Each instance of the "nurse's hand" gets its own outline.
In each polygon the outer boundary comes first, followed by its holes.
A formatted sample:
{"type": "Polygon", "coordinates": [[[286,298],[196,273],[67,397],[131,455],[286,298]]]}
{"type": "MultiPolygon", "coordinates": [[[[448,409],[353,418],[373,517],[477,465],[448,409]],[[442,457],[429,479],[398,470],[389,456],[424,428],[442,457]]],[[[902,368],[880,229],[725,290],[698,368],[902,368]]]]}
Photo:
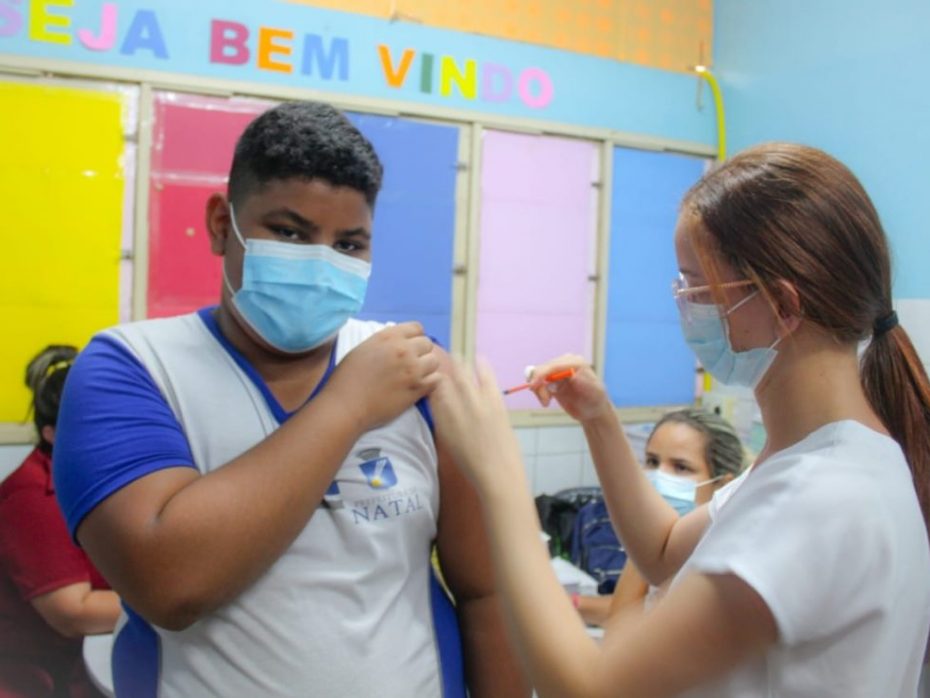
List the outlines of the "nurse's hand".
{"type": "Polygon", "coordinates": [[[517,439],[510,425],[509,415],[493,373],[486,364],[480,363],[475,371],[457,360],[452,362],[446,375],[442,376],[438,386],[430,398],[437,438],[450,453],[458,466],[480,491],[487,492],[489,487],[500,486],[506,479],[508,472],[515,474],[522,473],[522,460],[517,439]]]}
{"type": "Polygon", "coordinates": [[[567,354],[535,366],[528,380],[533,391],[543,406],[548,406],[554,398],[561,407],[571,416],[582,423],[594,420],[611,412],[613,408],[603,384],[584,357],[577,355],[567,354]],[[552,383],[545,382],[545,376],[573,368],[575,372],[571,378],[552,383]]]}

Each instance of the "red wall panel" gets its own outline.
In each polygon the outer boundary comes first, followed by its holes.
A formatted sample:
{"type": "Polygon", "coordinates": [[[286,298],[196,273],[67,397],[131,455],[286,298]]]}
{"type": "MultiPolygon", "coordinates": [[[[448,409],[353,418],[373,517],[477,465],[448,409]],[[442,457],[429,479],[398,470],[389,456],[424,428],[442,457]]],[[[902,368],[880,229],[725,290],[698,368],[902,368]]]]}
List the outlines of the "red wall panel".
{"type": "Polygon", "coordinates": [[[185,313],[219,301],[222,259],[211,254],[205,223],[205,207],[210,195],[217,192],[224,193],[235,144],[247,124],[272,104],[255,100],[229,99],[170,93],[160,93],[155,97],[149,209],[149,255],[147,317],[161,317],[185,313]]]}

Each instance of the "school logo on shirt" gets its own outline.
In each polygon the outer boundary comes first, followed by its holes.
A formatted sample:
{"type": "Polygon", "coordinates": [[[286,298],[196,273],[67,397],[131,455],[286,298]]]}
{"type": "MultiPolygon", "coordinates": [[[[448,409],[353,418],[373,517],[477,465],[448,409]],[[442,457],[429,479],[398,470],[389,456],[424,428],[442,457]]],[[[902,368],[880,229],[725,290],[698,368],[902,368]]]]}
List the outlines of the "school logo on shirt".
{"type": "Polygon", "coordinates": [[[367,448],[354,454],[363,461],[358,466],[369,489],[377,491],[370,496],[347,503],[355,525],[368,524],[378,524],[383,521],[400,518],[423,510],[424,506],[417,488],[406,488],[398,487],[399,482],[395,468],[389,457],[383,456],[381,448],[367,448]]]}
{"type": "Polygon", "coordinates": [[[366,460],[359,466],[369,485],[374,490],[386,490],[396,485],[398,481],[394,468],[389,458],[380,456],[381,448],[373,448],[360,451],[357,455],[366,460]]]}
{"type": "Polygon", "coordinates": [[[361,476],[347,475],[345,470],[340,471],[330,485],[324,495],[322,504],[328,509],[341,509],[346,506],[342,488],[352,483],[365,483],[371,490],[384,491],[392,489],[398,484],[398,478],[393,465],[389,457],[381,455],[381,448],[367,448],[353,454],[362,461],[358,466],[361,476]]]}
{"type": "Polygon", "coordinates": [[[333,509],[342,509],[345,505],[340,491],[338,482],[335,479],[324,494],[323,504],[326,508],[333,509]]]}
{"type": "Polygon", "coordinates": [[[375,524],[425,510],[419,489],[415,487],[407,488],[398,487],[399,481],[393,464],[388,456],[383,456],[381,448],[367,448],[357,452],[353,455],[362,461],[357,467],[349,466],[343,468],[328,488],[323,499],[323,506],[332,510],[342,510],[340,516],[351,515],[354,525],[375,524]],[[369,492],[359,498],[361,487],[369,492]]]}

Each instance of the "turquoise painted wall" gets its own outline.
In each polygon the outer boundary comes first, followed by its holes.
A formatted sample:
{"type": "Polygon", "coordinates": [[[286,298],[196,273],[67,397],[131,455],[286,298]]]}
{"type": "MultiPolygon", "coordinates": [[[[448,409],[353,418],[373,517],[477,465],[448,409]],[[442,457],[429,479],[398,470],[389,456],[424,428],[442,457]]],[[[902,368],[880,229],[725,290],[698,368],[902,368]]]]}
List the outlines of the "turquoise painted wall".
{"type": "Polygon", "coordinates": [[[860,177],[876,204],[891,241],[896,274],[894,291],[897,298],[930,298],[930,242],[927,203],[930,199],[930,2],[923,0],[715,0],[715,71],[721,83],[726,103],[730,152],[767,140],[792,140],[820,147],[841,159],[860,177]]]}
{"type": "Polygon", "coordinates": [[[691,76],[537,46],[418,25],[268,0],[71,0],[0,0],[0,66],[4,61],[4,54],[269,84],[386,99],[514,117],[612,129],[663,138],[713,144],[715,138],[713,110],[696,108],[695,81],[691,76]],[[447,63],[463,74],[472,69],[475,77],[467,91],[451,82],[443,95],[442,66],[447,63]],[[386,71],[379,50],[386,46],[390,69],[386,71]],[[278,49],[262,52],[263,38],[278,49]],[[410,51],[409,65],[403,64],[404,51],[410,51]]]}

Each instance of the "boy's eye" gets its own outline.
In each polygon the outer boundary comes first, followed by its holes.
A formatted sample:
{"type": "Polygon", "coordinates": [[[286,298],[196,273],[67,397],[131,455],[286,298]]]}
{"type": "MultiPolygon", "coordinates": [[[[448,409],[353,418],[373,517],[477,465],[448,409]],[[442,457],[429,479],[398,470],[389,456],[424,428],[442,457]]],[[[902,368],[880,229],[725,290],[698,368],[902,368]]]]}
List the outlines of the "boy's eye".
{"type": "Polygon", "coordinates": [[[361,245],[351,240],[340,240],[335,243],[334,248],[338,251],[346,253],[350,253],[362,250],[363,248],[361,245]]]}
{"type": "Polygon", "coordinates": [[[673,467],[676,472],[684,474],[689,474],[693,471],[688,465],[682,462],[674,462],[673,467]]]}
{"type": "Polygon", "coordinates": [[[645,460],[645,464],[647,468],[657,468],[659,465],[659,459],[654,456],[647,456],[645,460]]]}
{"type": "Polygon", "coordinates": [[[295,241],[300,239],[300,233],[294,229],[284,226],[270,225],[269,228],[275,235],[290,241],[295,241]]]}

